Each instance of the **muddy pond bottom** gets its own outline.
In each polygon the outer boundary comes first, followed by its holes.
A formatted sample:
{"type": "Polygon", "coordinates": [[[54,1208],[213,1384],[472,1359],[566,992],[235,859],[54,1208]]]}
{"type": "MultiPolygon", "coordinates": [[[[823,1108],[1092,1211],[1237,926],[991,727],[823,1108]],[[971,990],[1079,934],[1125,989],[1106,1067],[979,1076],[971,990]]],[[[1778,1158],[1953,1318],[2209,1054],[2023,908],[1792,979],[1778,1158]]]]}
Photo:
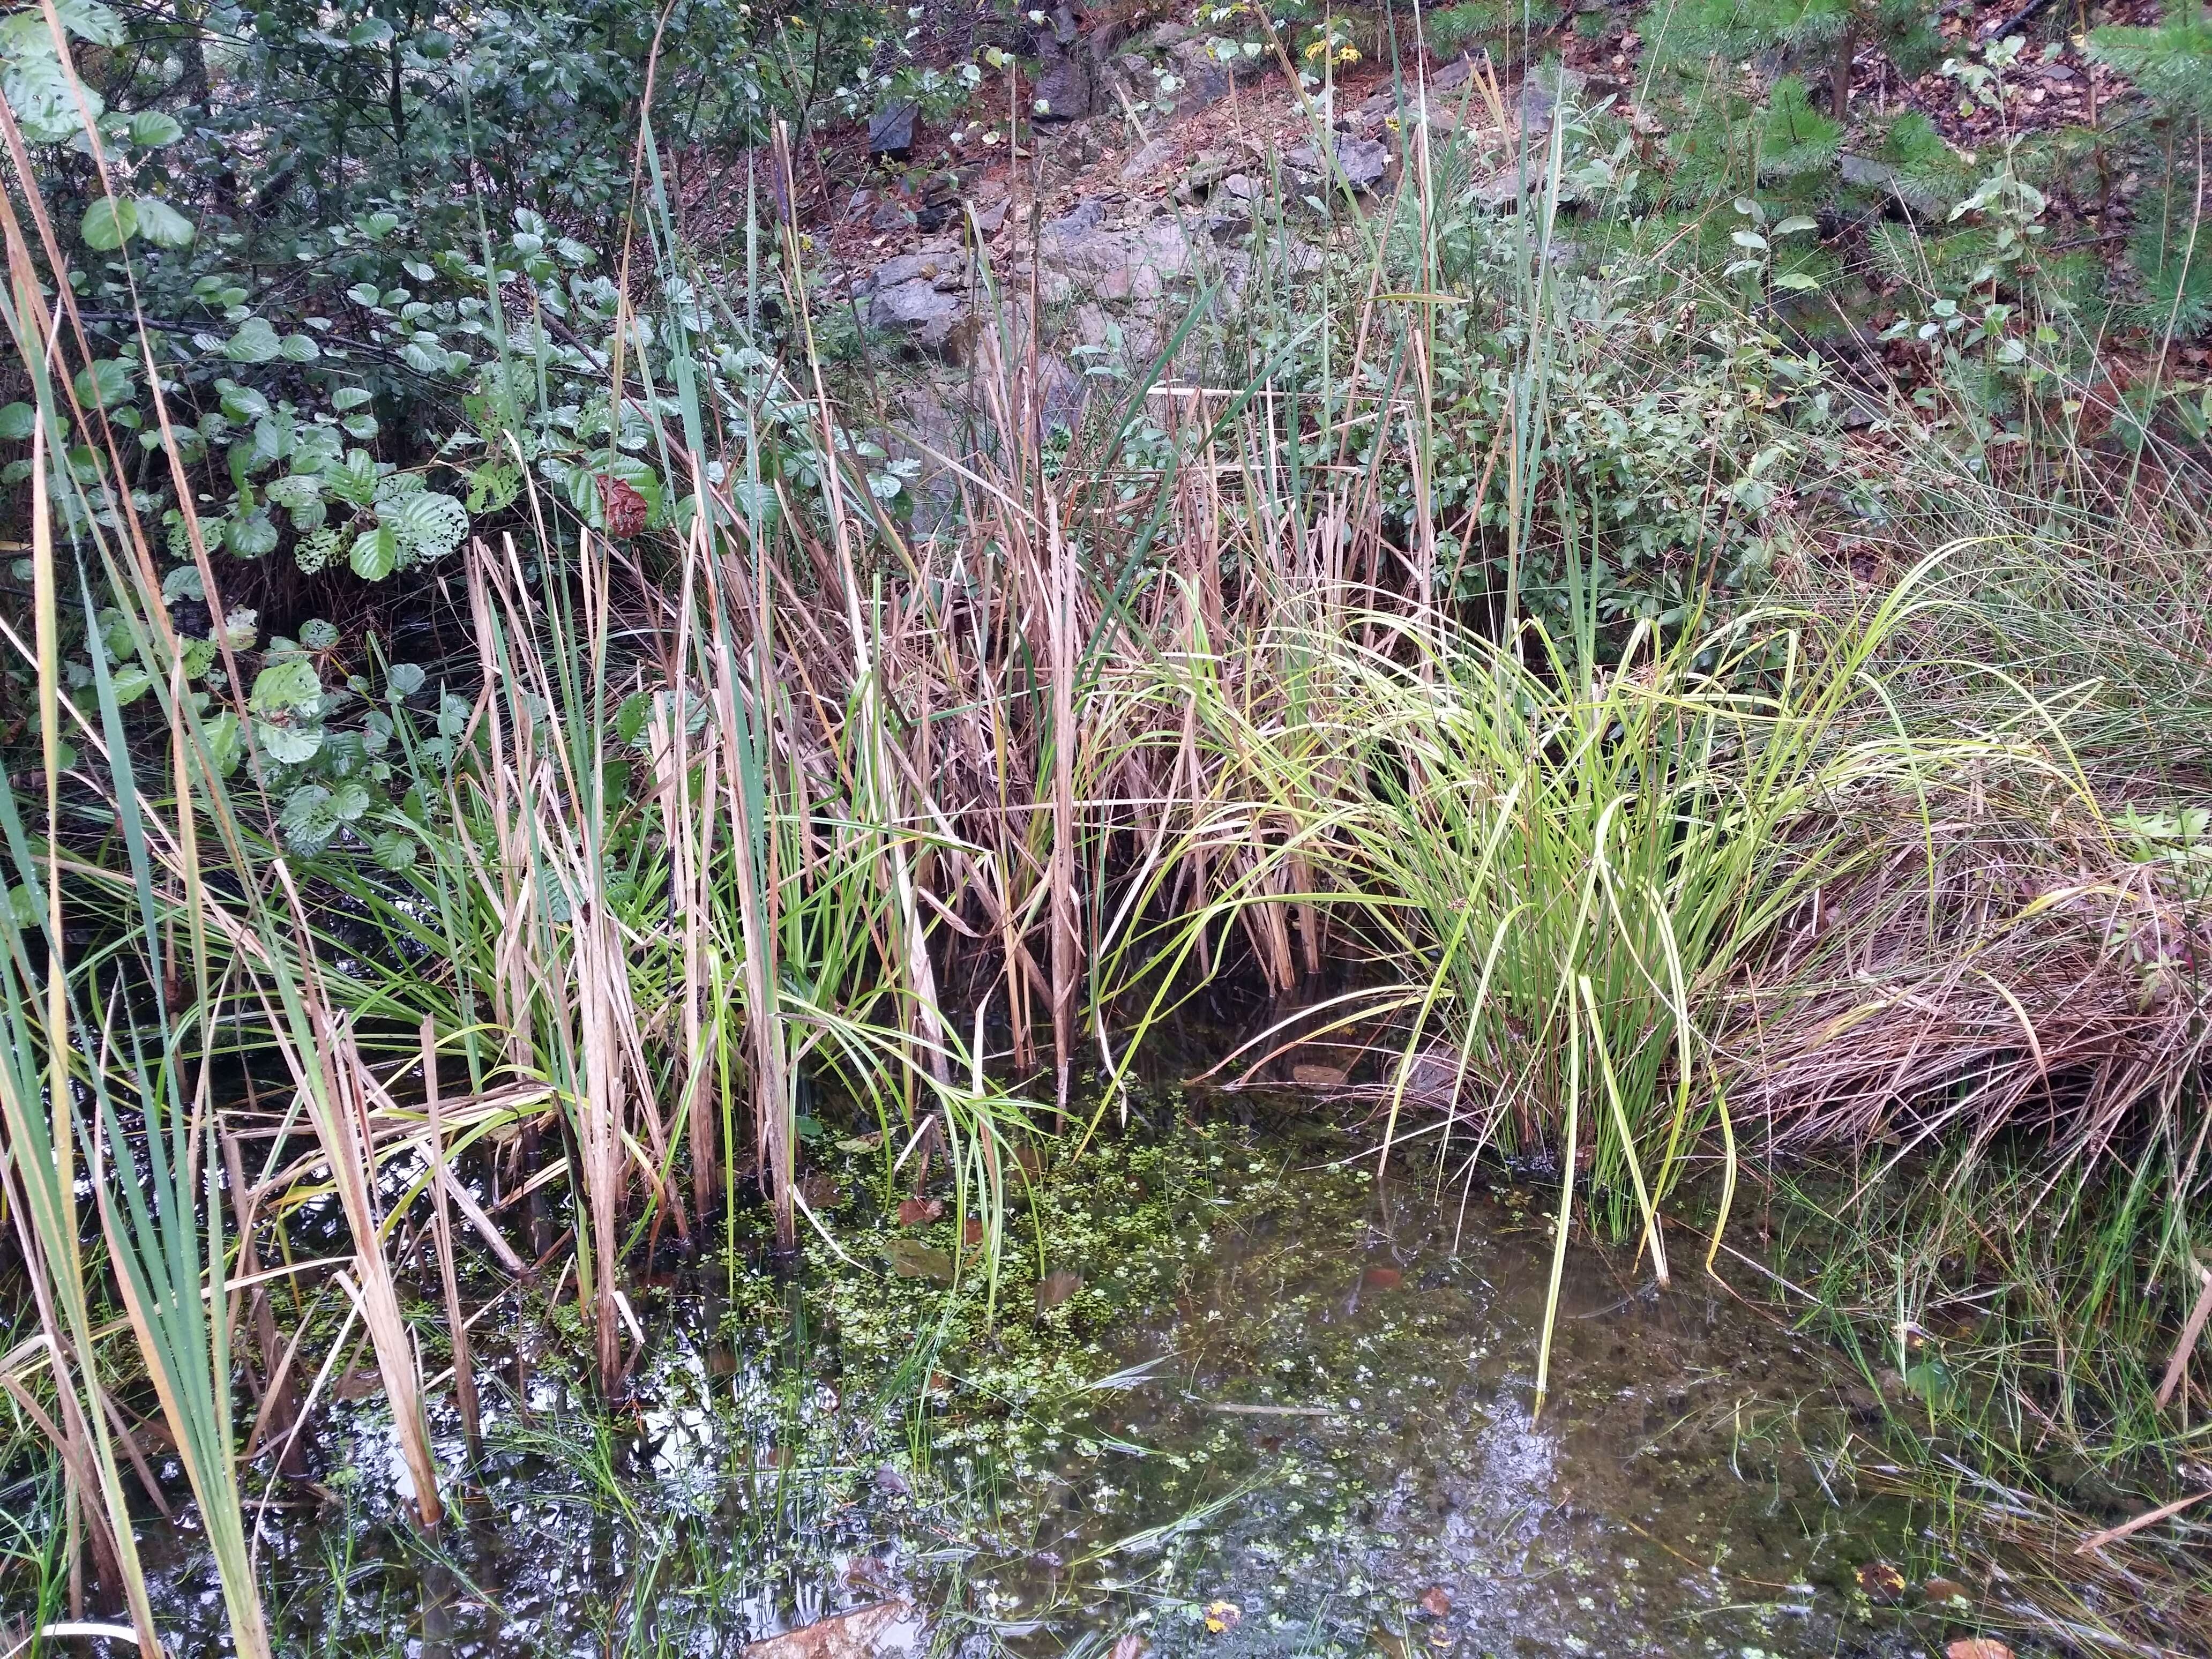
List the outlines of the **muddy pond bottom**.
{"type": "MultiPolygon", "coordinates": [[[[1011,1203],[1000,1279],[991,1285],[947,1185],[943,1212],[900,1223],[880,1154],[855,1144],[818,1162],[828,1231],[795,1278],[714,1263],[646,1291],[633,1397],[612,1413],[591,1401],[574,1306],[536,1309],[518,1352],[487,1359],[487,1448],[460,1524],[426,1543],[398,1519],[398,1461],[374,1396],[345,1404],[318,1449],[318,1478],[266,1516],[263,1547],[283,1651],[422,1655],[732,1655],[764,1642],[755,1659],[1091,1655],[1339,1656],[1926,1654],[1968,1628],[1921,1604],[1920,1580],[1944,1566],[1906,1504],[1855,1490],[1847,1467],[1873,1444],[1878,1404],[1747,1285],[1741,1298],[1704,1274],[1687,1234],[1668,1290],[1633,1249],[1571,1244],[1540,1416],[1534,1409],[1558,1187],[1485,1169],[1452,1182],[1406,1158],[1380,1180],[1352,1137],[1304,1121],[1270,1128],[1184,1123],[1159,1137],[1109,1145],[1011,1203]]],[[[184,1536],[167,1568],[167,1609],[211,1653],[223,1645],[209,1575],[184,1536]]]]}

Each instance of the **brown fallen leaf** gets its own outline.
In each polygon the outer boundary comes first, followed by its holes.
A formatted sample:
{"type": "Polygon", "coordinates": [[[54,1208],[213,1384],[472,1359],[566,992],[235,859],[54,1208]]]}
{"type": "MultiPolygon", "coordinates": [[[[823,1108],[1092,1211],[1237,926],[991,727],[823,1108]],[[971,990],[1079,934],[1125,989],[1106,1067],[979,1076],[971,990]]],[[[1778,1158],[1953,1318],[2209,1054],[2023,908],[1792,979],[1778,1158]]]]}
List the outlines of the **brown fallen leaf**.
{"type": "Polygon", "coordinates": [[[842,1190],[834,1178],[823,1172],[815,1172],[803,1178],[799,1185],[799,1192],[808,1206],[817,1210],[831,1209],[842,1205],[843,1199],[842,1190]]]}
{"type": "Polygon", "coordinates": [[[822,1620],[805,1627],[751,1643],[744,1649],[744,1659],[878,1659],[893,1653],[912,1653],[920,1648],[922,1632],[912,1602],[902,1599],[884,1601],[822,1620]]]}
{"type": "Polygon", "coordinates": [[[1291,1068],[1291,1081],[1301,1086],[1313,1088],[1333,1088],[1343,1085],[1348,1075],[1347,1068],[1316,1063],[1295,1063],[1291,1068]]]}
{"type": "Polygon", "coordinates": [[[981,1220],[970,1218],[963,1222],[963,1238],[964,1245],[974,1246],[982,1242],[986,1231],[981,1220]]]}
{"type": "Polygon", "coordinates": [[[1897,1567],[1885,1561],[1874,1561],[1861,1565],[1856,1570],[1856,1576],[1858,1585],[1874,1601],[1883,1603],[1893,1602],[1901,1597],[1905,1589],[1905,1580],[1897,1567]]]}
{"type": "Polygon", "coordinates": [[[1135,1632],[1126,1632],[1115,1639],[1109,1659],[1144,1659],[1149,1650],[1145,1638],[1135,1632]]]}
{"type": "Polygon", "coordinates": [[[1928,1601],[1937,1604],[1945,1604],[1960,1601],[1971,1601],[1971,1594],[1961,1583],[1946,1577],[1937,1576],[1926,1579],[1922,1587],[1922,1594],[1928,1601]]]}
{"type": "Polygon", "coordinates": [[[649,516],[649,505],[641,493],[627,481],[608,475],[599,475],[596,479],[605,532],[611,537],[623,540],[635,536],[645,528],[649,516]]]}
{"type": "Polygon", "coordinates": [[[896,1212],[900,1225],[913,1227],[929,1224],[940,1218],[944,1212],[943,1201],[933,1199],[907,1198],[901,1202],[896,1212]]]}
{"type": "Polygon", "coordinates": [[[1420,1611],[1432,1618],[1440,1620],[1449,1616],[1452,1607],[1452,1598],[1449,1590],[1442,1585],[1432,1585],[1421,1595],[1417,1604],[1420,1611]]]}
{"type": "Polygon", "coordinates": [[[1063,1268],[1052,1270],[1036,1286],[1035,1300],[1036,1314],[1041,1315],[1066,1303],[1082,1287],[1083,1280],[1079,1273],[1063,1268]]]}
{"type": "Polygon", "coordinates": [[[1398,1289],[1403,1283],[1403,1273],[1395,1267],[1370,1267],[1364,1269],[1361,1276],[1361,1285],[1365,1289],[1379,1291],[1398,1289]]]}
{"type": "Polygon", "coordinates": [[[1993,1638],[1977,1637],[1959,1638],[1949,1643],[1945,1650],[1947,1659],[2014,1659],[2014,1650],[2008,1645],[1993,1638]]]}

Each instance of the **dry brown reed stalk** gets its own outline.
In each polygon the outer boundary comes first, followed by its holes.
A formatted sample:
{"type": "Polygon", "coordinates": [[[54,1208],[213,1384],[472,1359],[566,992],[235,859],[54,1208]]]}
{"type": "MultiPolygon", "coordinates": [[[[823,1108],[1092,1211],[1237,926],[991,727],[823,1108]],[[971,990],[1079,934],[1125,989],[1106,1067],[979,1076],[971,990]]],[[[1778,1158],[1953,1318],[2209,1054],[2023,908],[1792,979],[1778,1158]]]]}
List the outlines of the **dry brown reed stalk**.
{"type": "Polygon", "coordinates": [[[604,545],[586,538],[580,560],[582,640],[560,629],[552,648],[573,650],[573,659],[550,661],[542,631],[552,623],[526,599],[512,542],[496,556],[479,542],[469,552],[470,598],[495,735],[507,738],[485,761],[493,780],[487,802],[500,826],[498,889],[504,899],[501,951],[519,974],[512,1013],[532,1010],[527,1074],[553,1080],[568,1103],[561,1121],[573,1124],[585,1218],[579,1255],[580,1288],[591,1300],[598,1380],[611,1395],[622,1376],[621,1223],[635,1164],[682,1231],[689,1224],[679,1201],[658,1180],[667,1154],[667,1125],[653,1103],[629,970],[629,945],[605,892],[611,802],[605,799],[605,712],[584,701],[579,676],[593,690],[605,684],[610,625],[604,545]]]}
{"type": "Polygon", "coordinates": [[[434,1023],[426,1017],[421,1029],[421,1065],[429,1156],[433,1229],[453,1364],[455,1396],[471,1462],[482,1462],[480,1413],[466,1322],[461,1305],[449,1209],[445,1132],[438,1066],[438,1048],[434,1023]]]}
{"type": "Polygon", "coordinates": [[[409,1478],[417,1517],[424,1529],[435,1528],[443,1516],[440,1483],[422,1403],[421,1358],[401,1309],[384,1246],[384,1219],[378,1200],[371,1097],[389,1101],[359,1052],[343,1016],[330,1006],[314,967],[303,962],[298,989],[319,1039],[312,1054],[286,1053],[355,1244],[351,1273],[340,1273],[337,1280],[359,1314],[370,1341],[409,1478]]]}

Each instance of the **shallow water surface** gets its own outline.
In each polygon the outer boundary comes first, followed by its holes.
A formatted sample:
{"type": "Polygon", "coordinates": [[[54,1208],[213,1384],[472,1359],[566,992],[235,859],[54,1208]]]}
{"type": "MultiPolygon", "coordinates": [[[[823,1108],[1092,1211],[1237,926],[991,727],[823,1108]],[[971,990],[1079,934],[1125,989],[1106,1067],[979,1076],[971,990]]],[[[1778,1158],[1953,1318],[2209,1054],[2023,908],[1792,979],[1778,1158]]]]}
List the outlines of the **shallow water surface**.
{"type": "MultiPolygon", "coordinates": [[[[487,1456],[459,1525],[425,1545],[397,1519],[397,1461],[374,1391],[338,1407],[313,1486],[279,1495],[261,1546],[282,1590],[272,1609],[286,1653],[721,1655],[844,1609],[910,1597],[921,1643],[963,1659],[1089,1652],[1133,1631],[1158,1655],[1540,1655],[1929,1653],[1946,1628],[1931,1614],[1891,1608],[1879,1562],[1940,1567],[1903,1504],[1853,1492],[1842,1454],[1879,1414],[1816,1344],[1703,1273],[1688,1236],[1664,1291],[1633,1249],[1571,1244],[1541,1416],[1533,1397],[1558,1188],[1489,1171],[1448,1189],[1407,1159],[1380,1181],[1352,1139],[1294,1117],[1287,1128],[1184,1125],[1157,1140],[1096,1146],[1017,1221],[995,1294],[970,1254],[957,1291],[934,1282],[958,1248],[951,1216],[917,1231],[896,1226],[873,1154],[825,1159],[819,1196],[836,1237],[789,1279],[719,1265],[672,1276],[639,1297],[650,1341],[629,1401],[610,1416],[590,1404],[573,1306],[526,1320],[524,1376],[486,1340],[487,1456]]],[[[216,1652],[223,1643],[211,1582],[185,1534],[167,1550],[165,1613],[185,1629],[183,1652],[216,1652]]],[[[461,1448],[440,1420],[449,1468],[461,1448]]]]}

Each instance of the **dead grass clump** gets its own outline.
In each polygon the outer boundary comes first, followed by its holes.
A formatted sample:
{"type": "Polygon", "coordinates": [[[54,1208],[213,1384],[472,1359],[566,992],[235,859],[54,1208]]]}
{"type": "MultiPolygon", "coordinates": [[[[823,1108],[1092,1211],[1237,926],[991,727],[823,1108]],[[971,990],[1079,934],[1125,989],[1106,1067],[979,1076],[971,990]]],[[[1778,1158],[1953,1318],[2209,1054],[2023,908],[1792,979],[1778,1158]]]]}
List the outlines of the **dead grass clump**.
{"type": "Polygon", "coordinates": [[[2147,1132],[2168,1134],[2191,1170],[2211,1121],[2195,1089],[2212,1035],[2204,1018],[2212,991],[2203,977],[2212,925],[2185,864],[2132,857],[2119,819],[2091,797],[2070,795],[2055,807],[2045,799],[1982,803],[1971,819],[1927,823],[1909,804],[1868,831],[1893,838],[1896,850],[1871,867],[1807,896],[1778,950],[1747,978],[1732,1042],[1739,1108],[1764,1120],[1777,1144],[1965,1141],[1976,1151],[2004,1129],[2034,1129],[2057,1165],[2095,1158],[2147,1132]]]}

